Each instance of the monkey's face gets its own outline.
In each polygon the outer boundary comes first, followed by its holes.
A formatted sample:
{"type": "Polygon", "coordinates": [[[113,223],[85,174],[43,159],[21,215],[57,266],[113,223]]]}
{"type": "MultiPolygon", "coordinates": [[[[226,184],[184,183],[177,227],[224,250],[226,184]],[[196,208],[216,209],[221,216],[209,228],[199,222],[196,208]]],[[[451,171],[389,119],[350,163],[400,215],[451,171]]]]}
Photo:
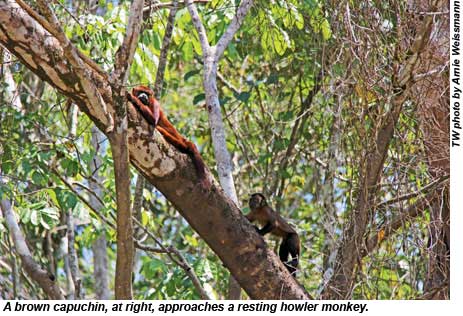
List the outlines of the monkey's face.
{"type": "Polygon", "coordinates": [[[132,93],[141,103],[147,106],[151,105],[150,104],[150,100],[154,98],[152,90],[147,87],[141,86],[133,88],[132,93]]]}
{"type": "Polygon", "coordinates": [[[255,209],[263,206],[266,205],[266,201],[264,196],[263,195],[259,193],[256,193],[252,195],[249,201],[249,205],[251,209],[255,209]]]}
{"type": "Polygon", "coordinates": [[[148,105],[149,103],[149,98],[147,94],[143,92],[141,93],[137,96],[140,101],[145,105],[148,105]]]}

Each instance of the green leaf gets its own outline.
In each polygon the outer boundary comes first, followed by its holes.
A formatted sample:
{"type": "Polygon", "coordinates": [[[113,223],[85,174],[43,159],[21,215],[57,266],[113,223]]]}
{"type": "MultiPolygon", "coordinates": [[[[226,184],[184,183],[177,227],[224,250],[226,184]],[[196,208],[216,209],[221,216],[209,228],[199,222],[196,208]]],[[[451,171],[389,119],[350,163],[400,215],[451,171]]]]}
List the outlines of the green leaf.
{"type": "Polygon", "coordinates": [[[197,247],[199,243],[198,244],[198,240],[193,236],[190,236],[186,235],[185,237],[185,241],[191,245],[193,247],[197,247]]]}
{"type": "Polygon", "coordinates": [[[35,210],[39,210],[44,208],[46,205],[46,201],[38,201],[40,202],[33,203],[29,205],[29,209],[35,210]]]}
{"type": "Polygon", "coordinates": [[[282,30],[278,31],[273,32],[273,42],[275,50],[279,55],[283,55],[288,47],[288,43],[289,39],[288,35],[282,30]]]}
{"type": "Polygon", "coordinates": [[[266,81],[267,84],[273,84],[278,83],[278,79],[279,77],[277,73],[271,73],[267,80],[266,81]]]}
{"type": "Polygon", "coordinates": [[[6,161],[1,163],[2,168],[2,172],[5,174],[9,174],[13,166],[13,162],[9,161],[6,161]]]}
{"type": "Polygon", "coordinates": [[[39,222],[40,219],[41,221],[40,215],[39,217],[39,212],[36,210],[31,210],[30,217],[30,222],[35,226],[37,226],[39,222]]]}
{"type": "Polygon", "coordinates": [[[182,49],[183,57],[186,60],[184,61],[189,61],[193,60],[194,54],[193,43],[192,45],[191,41],[185,41],[181,49],[182,49]]]}
{"type": "Polygon", "coordinates": [[[23,170],[25,175],[28,175],[29,173],[32,169],[32,167],[28,160],[23,160],[21,164],[23,170]]]}
{"type": "Polygon", "coordinates": [[[47,230],[50,230],[51,227],[50,226],[43,217],[42,217],[40,221],[40,222],[42,226],[43,227],[47,230]]]}
{"type": "Polygon", "coordinates": [[[302,30],[304,27],[304,20],[302,14],[295,9],[292,13],[293,13],[293,17],[295,21],[295,26],[300,30],[302,30]]]}
{"type": "Polygon", "coordinates": [[[43,177],[41,173],[37,171],[34,171],[32,174],[32,181],[34,184],[41,185],[43,180],[43,177]]]}
{"type": "Polygon", "coordinates": [[[222,97],[224,98],[219,98],[220,107],[221,106],[223,106],[227,104],[231,99],[230,97],[222,97]]]}
{"type": "Polygon", "coordinates": [[[202,56],[202,48],[198,38],[193,37],[191,41],[191,43],[193,46],[196,53],[197,54],[201,56],[202,56]]]}
{"type": "Polygon", "coordinates": [[[141,214],[141,223],[144,225],[142,226],[147,226],[149,222],[149,217],[148,213],[143,211],[141,214]]]}
{"type": "Polygon", "coordinates": [[[331,38],[331,29],[328,20],[324,19],[323,20],[320,27],[321,27],[322,35],[325,41],[331,38]]]}
{"type": "Polygon", "coordinates": [[[238,100],[239,100],[246,103],[249,99],[251,95],[252,94],[248,91],[244,91],[246,92],[241,92],[240,94],[236,96],[238,100]]]}
{"type": "Polygon", "coordinates": [[[184,76],[184,81],[188,81],[188,79],[200,73],[200,70],[194,70],[187,72],[184,76]]]}
{"type": "Polygon", "coordinates": [[[193,104],[196,105],[201,102],[205,100],[205,94],[203,93],[199,93],[201,94],[196,95],[193,100],[193,104]]]}
{"type": "Polygon", "coordinates": [[[21,222],[25,223],[26,224],[30,222],[31,220],[31,215],[32,213],[30,209],[20,209],[20,216],[21,222]]]}
{"type": "Polygon", "coordinates": [[[161,47],[161,42],[160,37],[158,33],[153,33],[152,35],[151,33],[152,43],[153,47],[158,51],[160,51],[161,47]]]}
{"type": "Polygon", "coordinates": [[[59,189],[55,189],[56,194],[60,208],[65,210],[69,209],[73,209],[76,205],[78,201],[74,194],[68,191],[62,190],[58,188],[59,189]]]}

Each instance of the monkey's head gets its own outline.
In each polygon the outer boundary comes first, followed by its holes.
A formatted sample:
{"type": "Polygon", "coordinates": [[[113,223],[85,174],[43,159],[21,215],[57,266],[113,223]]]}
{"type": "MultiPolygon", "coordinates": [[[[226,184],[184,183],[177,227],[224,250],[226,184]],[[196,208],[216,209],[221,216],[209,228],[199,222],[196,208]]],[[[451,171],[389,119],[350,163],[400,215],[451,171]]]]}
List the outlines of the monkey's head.
{"type": "Polygon", "coordinates": [[[148,87],[144,86],[137,86],[132,89],[132,93],[133,97],[137,98],[141,103],[147,106],[148,106],[155,101],[153,100],[155,100],[153,91],[148,87]]]}
{"type": "Polygon", "coordinates": [[[249,202],[249,207],[252,209],[250,210],[255,209],[267,205],[266,199],[264,195],[261,193],[256,193],[252,194],[250,199],[249,202]]]}

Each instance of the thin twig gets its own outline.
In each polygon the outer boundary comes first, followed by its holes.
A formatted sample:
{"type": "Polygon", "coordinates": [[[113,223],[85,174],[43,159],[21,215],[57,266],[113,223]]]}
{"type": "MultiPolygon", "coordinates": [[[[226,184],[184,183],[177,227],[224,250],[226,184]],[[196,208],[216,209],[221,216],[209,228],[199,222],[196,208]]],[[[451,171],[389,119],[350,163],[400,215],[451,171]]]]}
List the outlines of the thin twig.
{"type": "Polygon", "coordinates": [[[162,91],[162,87],[164,80],[164,75],[167,63],[168,52],[171,42],[175,21],[175,17],[178,10],[178,1],[174,0],[172,3],[172,7],[169,13],[165,32],[162,44],[162,47],[159,59],[158,67],[154,87],[154,93],[156,98],[159,99],[162,91]]]}
{"type": "MultiPolygon", "coordinates": [[[[188,263],[181,253],[175,248],[173,246],[165,247],[152,232],[148,231],[146,227],[140,223],[137,219],[133,217],[134,223],[138,225],[145,233],[151,237],[160,248],[161,249],[151,247],[148,249],[156,249],[156,252],[166,253],[171,260],[176,264],[183,269],[192,282],[194,286],[197,290],[202,299],[210,299],[210,298],[202,286],[196,274],[192,268],[188,263]],[[174,254],[178,259],[174,258],[174,254]]],[[[135,241],[136,246],[138,241],[135,241]]]]}
{"type": "Polygon", "coordinates": [[[108,220],[97,210],[93,207],[92,206],[66,179],[54,168],[50,168],[53,173],[62,181],[64,185],[70,189],[79,199],[80,200],[91,210],[106,224],[111,227],[111,228],[116,229],[115,225],[108,220]]]}

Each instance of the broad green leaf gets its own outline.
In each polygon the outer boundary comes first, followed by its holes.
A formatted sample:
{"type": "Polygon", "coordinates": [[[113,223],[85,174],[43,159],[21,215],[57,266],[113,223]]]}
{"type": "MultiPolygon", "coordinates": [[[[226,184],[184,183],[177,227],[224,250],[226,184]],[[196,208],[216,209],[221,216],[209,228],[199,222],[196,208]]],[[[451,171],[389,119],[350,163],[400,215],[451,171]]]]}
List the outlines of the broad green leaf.
{"type": "Polygon", "coordinates": [[[204,93],[200,93],[200,94],[194,96],[193,100],[193,104],[196,105],[201,102],[205,100],[205,95],[204,93]]]}

